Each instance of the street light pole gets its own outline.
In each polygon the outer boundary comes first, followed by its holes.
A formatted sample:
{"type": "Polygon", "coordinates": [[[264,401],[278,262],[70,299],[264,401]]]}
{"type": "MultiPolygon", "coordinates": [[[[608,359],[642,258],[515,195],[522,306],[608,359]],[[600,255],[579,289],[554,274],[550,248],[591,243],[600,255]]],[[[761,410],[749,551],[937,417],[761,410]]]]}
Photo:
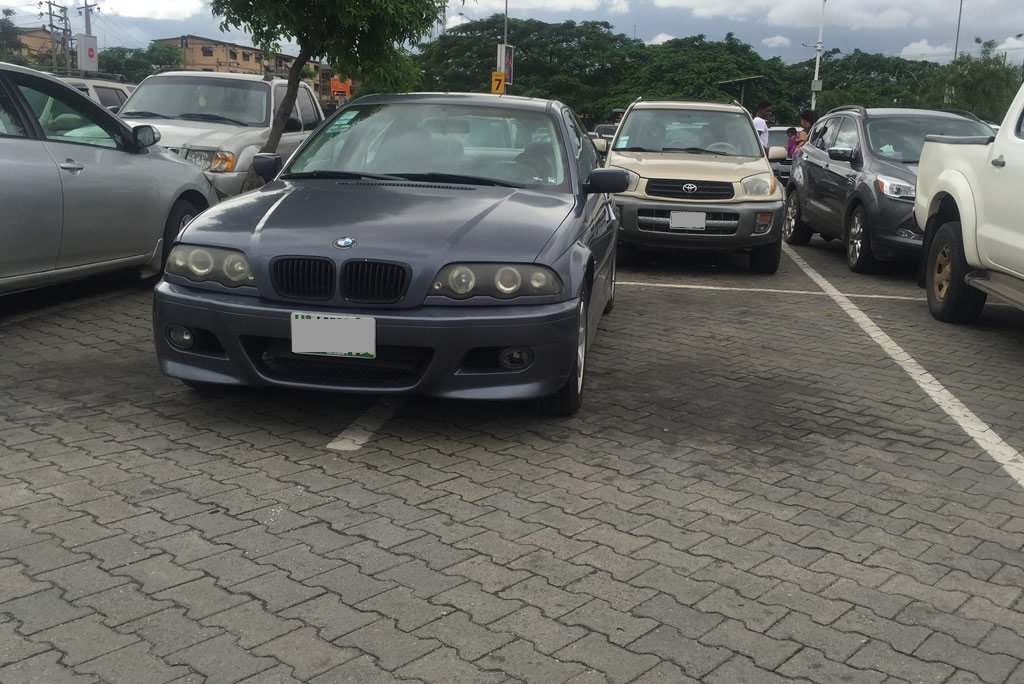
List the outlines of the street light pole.
{"type": "Polygon", "coordinates": [[[823,30],[825,11],[827,0],[822,0],[822,5],[821,18],[819,24],[819,29],[818,38],[815,46],[816,56],[815,61],[814,80],[812,84],[811,109],[813,110],[816,105],[816,97],[820,71],[820,65],[821,55],[823,51],[823,30]]]}
{"type": "Polygon", "coordinates": [[[954,53],[954,62],[958,55],[958,47],[960,31],[962,15],[963,1],[964,0],[960,0],[957,26],[956,33],[954,53]]]}
{"type": "Polygon", "coordinates": [[[504,33],[503,42],[506,46],[508,43],[508,0],[505,0],[504,25],[504,33]]]}

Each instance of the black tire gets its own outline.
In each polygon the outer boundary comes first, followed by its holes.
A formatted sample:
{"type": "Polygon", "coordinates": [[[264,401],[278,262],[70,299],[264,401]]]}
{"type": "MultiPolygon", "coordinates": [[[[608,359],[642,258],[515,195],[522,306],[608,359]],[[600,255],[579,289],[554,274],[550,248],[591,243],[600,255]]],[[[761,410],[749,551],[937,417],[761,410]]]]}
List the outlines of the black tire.
{"type": "Polygon", "coordinates": [[[750,252],[750,268],[752,272],[760,274],[775,274],[778,270],[781,261],[782,245],[781,238],[769,244],[755,248],[750,252]]]}
{"type": "Polygon", "coordinates": [[[835,237],[831,235],[822,234],[818,234],[824,241],[829,242],[835,239],[835,237]]]}
{"type": "Polygon", "coordinates": [[[848,266],[854,273],[872,273],[877,267],[877,261],[873,253],[871,242],[871,233],[864,207],[857,205],[848,218],[845,232],[846,252],[848,266]]]}
{"type": "Polygon", "coordinates": [[[180,198],[173,205],[166,221],[163,238],[163,247],[161,267],[165,265],[172,246],[179,233],[191,219],[201,212],[190,202],[180,198]]]}
{"type": "Polygon", "coordinates": [[[972,270],[965,258],[960,222],[950,222],[942,225],[932,239],[927,257],[926,268],[926,289],[929,309],[934,318],[942,322],[963,324],[975,321],[983,309],[987,299],[987,294],[968,285],[963,279],[972,270]]]}
{"type": "Polygon", "coordinates": [[[802,219],[802,213],[797,191],[793,189],[787,196],[783,227],[783,238],[790,245],[807,245],[814,233],[802,219]]]}
{"type": "Polygon", "coordinates": [[[610,294],[602,314],[608,314],[613,311],[615,303],[615,296],[617,272],[617,254],[613,252],[612,259],[612,263],[610,281],[610,294]]]}
{"type": "Polygon", "coordinates": [[[540,401],[540,411],[546,415],[557,417],[567,417],[576,414],[582,406],[582,400],[585,381],[586,358],[588,343],[587,337],[588,333],[589,289],[585,287],[581,294],[578,312],[580,324],[578,328],[577,345],[577,352],[573,362],[572,368],[564,385],[554,394],[544,397],[540,401]]]}

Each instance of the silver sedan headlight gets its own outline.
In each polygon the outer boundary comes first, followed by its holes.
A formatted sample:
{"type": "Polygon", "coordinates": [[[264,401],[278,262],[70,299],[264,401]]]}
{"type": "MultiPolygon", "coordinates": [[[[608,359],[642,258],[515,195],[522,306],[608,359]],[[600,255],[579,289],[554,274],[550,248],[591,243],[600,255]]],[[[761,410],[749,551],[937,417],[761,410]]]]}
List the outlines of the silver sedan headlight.
{"type": "Polygon", "coordinates": [[[488,296],[501,299],[509,299],[521,296],[555,295],[562,291],[562,282],[555,272],[546,267],[529,264],[513,264],[472,263],[468,264],[450,264],[441,269],[432,284],[430,294],[450,297],[454,299],[464,299],[475,296],[488,296]]]}
{"type": "Polygon", "coordinates": [[[165,270],[167,274],[180,276],[196,282],[215,282],[230,288],[254,285],[254,275],[246,255],[239,251],[191,245],[176,245],[169,254],[165,270]]]}

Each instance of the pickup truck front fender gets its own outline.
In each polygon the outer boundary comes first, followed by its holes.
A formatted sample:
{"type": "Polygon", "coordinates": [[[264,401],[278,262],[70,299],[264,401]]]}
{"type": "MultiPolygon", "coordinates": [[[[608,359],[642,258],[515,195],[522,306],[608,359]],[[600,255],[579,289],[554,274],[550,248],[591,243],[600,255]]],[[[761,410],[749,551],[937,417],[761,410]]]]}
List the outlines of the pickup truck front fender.
{"type": "Polygon", "coordinates": [[[924,268],[932,238],[941,225],[950,221],[960,222],[966,259],[971,264],[979,264],[980,260],[976,238],[977,217],[973,190],[968,180],[959,170],[947,169],[940,173],[928,187],[920,187],[915,214],[920,224],[924,213],[923,225],[925,232],[923,245],[919,283],[923,285],[924,268]]]}

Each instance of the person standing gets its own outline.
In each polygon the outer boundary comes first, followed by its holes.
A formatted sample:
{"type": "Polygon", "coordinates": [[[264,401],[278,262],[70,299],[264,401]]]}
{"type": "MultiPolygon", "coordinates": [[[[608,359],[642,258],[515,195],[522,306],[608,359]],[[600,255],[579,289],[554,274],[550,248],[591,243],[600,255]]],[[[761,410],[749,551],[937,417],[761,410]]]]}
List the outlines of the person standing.
{"type": "Polygon", "coordinates": [[[799,136],[796,128],[791,127],[786,130],[787,137],[786,150],[788,159],[792,159],[799,145],[799,136]]]}
{"type": "Polygon", "coordinates": [[[797,150],[805,144],[809,138],[810,130],[817,121],[818,117],[813,109],[803,109],[800,114],[801,119],[800,124],[802,129],[798,136],[797,150]]]}
{"type": "Polygon", "coordinates": [[[753,120],[754,126],[763,147],[767,149],[769,145],[769,140],[768,123],[772,118],[773,105],[767,101],[762,101],[758,104],[755,116],[753,120]]]}

